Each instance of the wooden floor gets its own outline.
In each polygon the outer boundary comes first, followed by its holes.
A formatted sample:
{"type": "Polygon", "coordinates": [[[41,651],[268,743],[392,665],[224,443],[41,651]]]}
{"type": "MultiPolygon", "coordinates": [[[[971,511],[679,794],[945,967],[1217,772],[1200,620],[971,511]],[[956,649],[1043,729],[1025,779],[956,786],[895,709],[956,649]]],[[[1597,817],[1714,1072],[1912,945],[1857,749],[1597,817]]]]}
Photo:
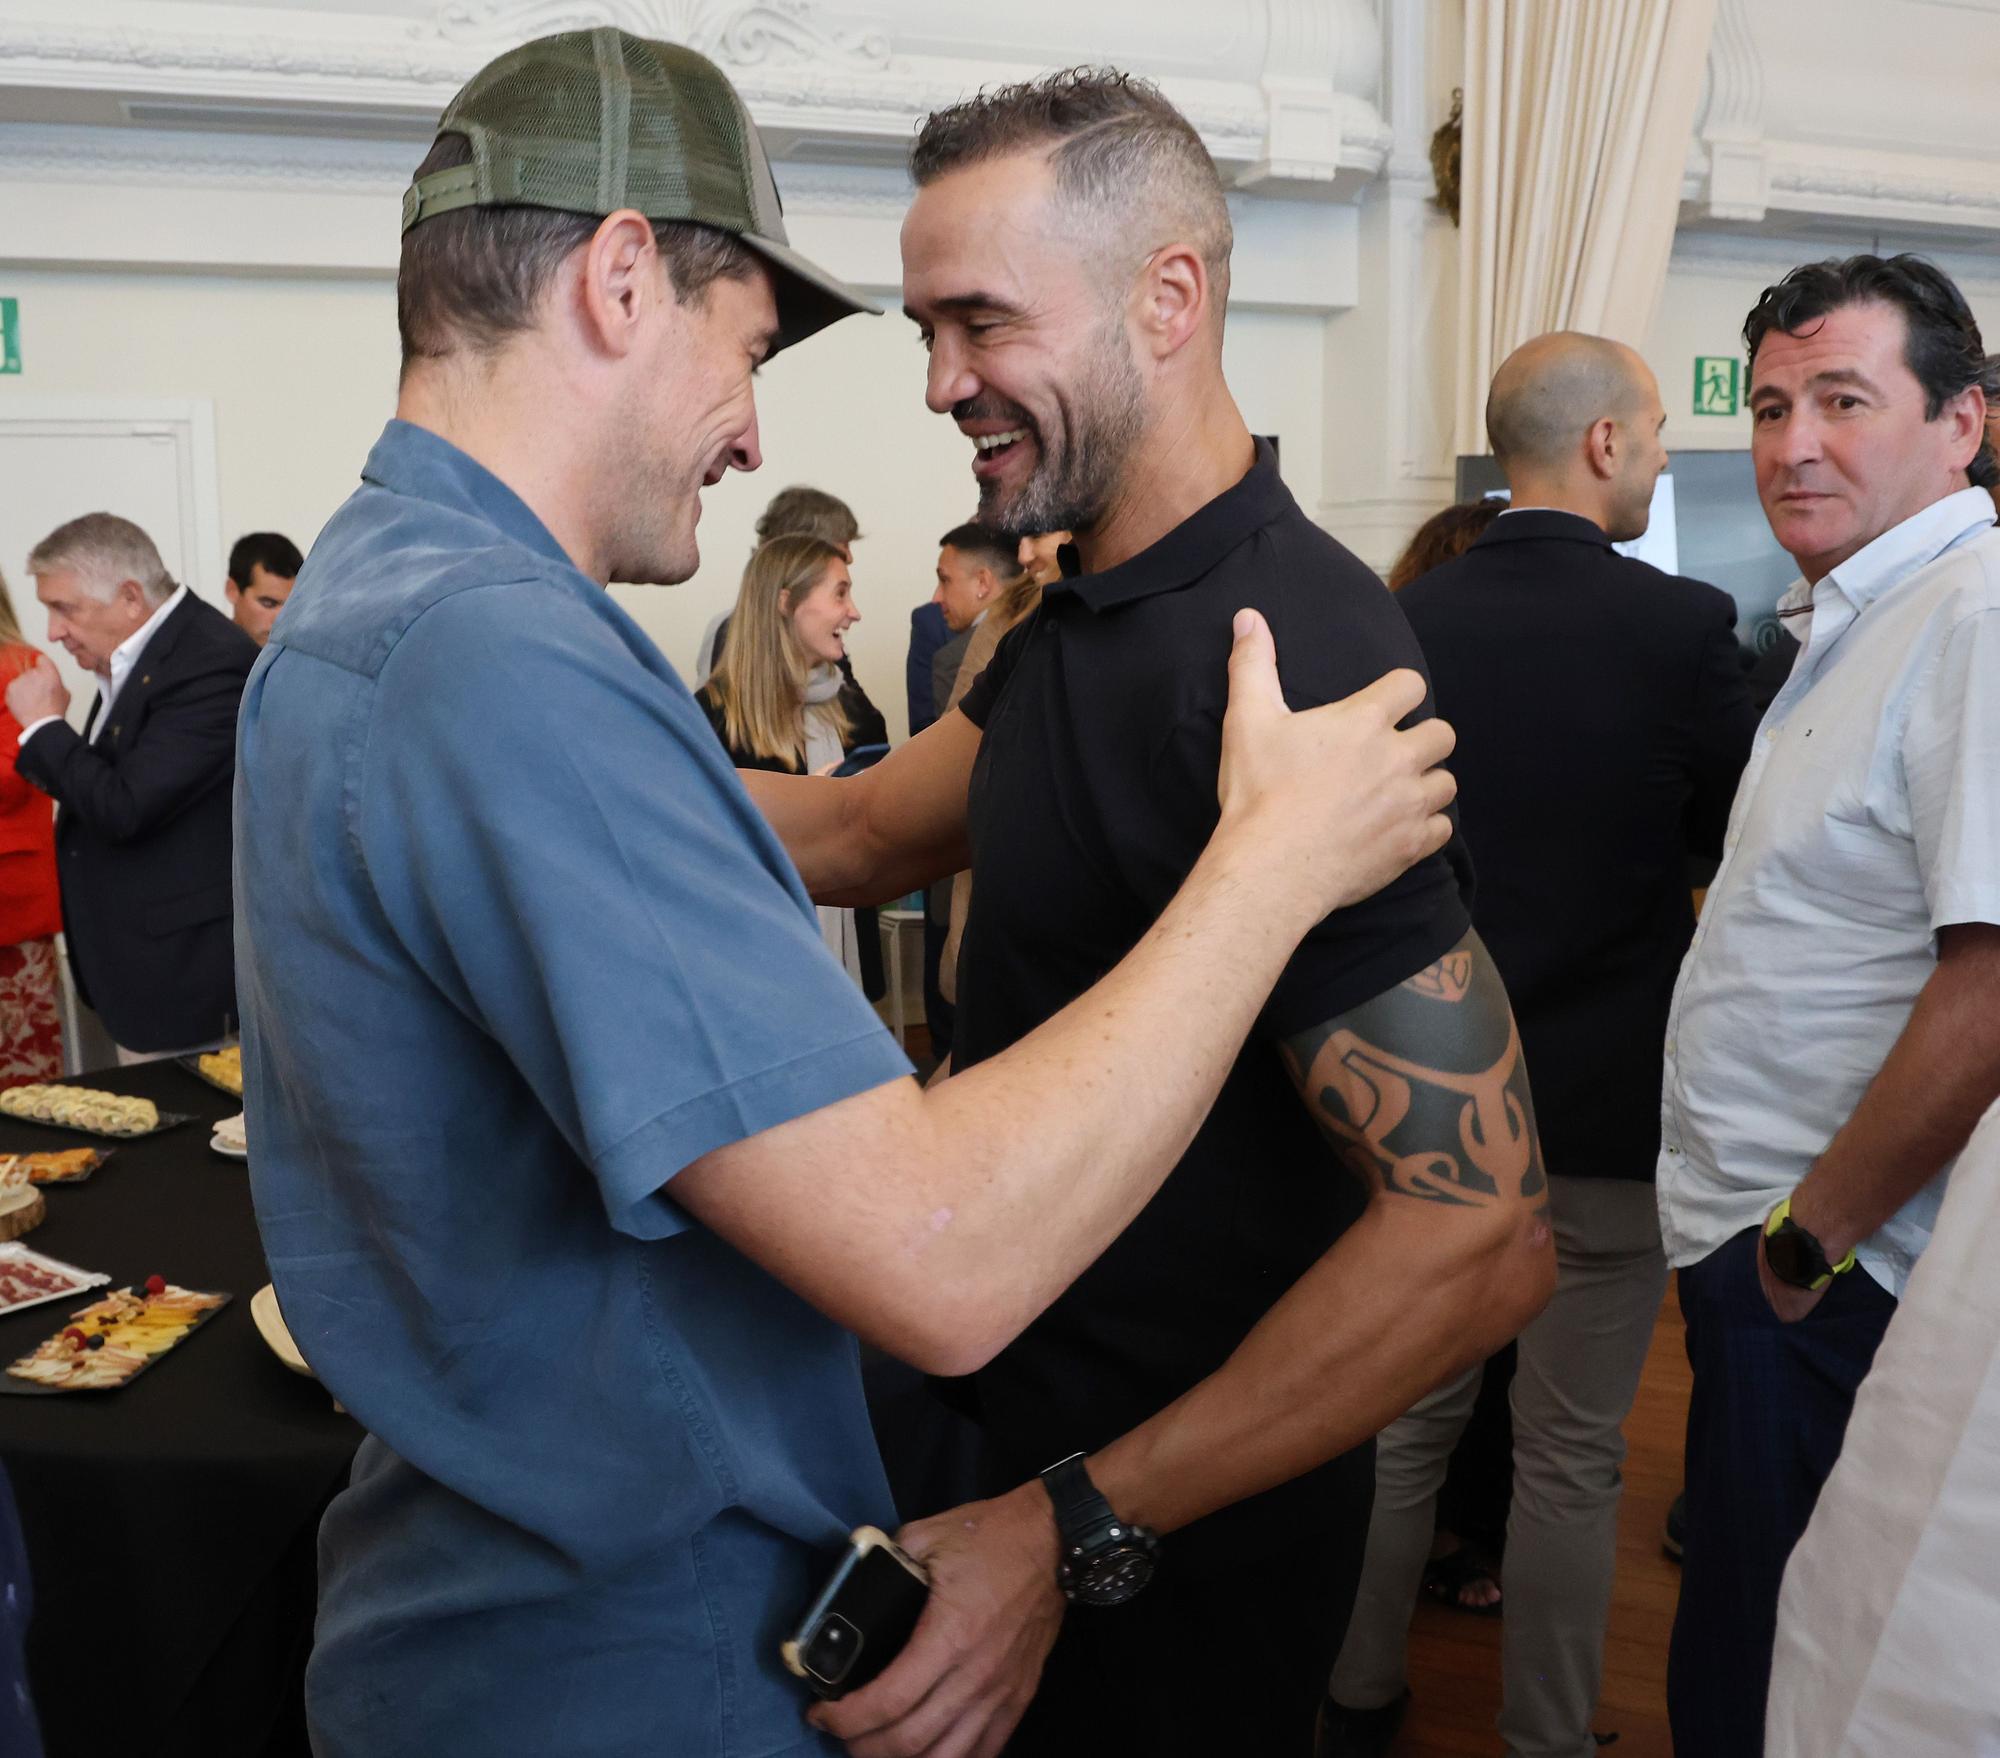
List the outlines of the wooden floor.
{"type": "MultiPolygon", "coordinates": [[[[1683,1437],[1690,1382],[1678,1305],[1670,1288],[1657,1325],[1637,1401],[1627,1424],[1628,1455],[1620,1516],[1618,1572],[1608,1627],[1604,1685],[1596,1729],[1621,1735],[1606,1758],[1673,1758],[1663,1702],[1667,1645],[1678,1590],[1679,1568],[1663,1555],[1660,1540],[1667,1508],[1681,1487],[1683,1437]]],[[[1503,1749],[1494,1727],[1500,1704],[1498,1621],[1461,1614],[1421,1600],[1410,1638],[1410,1675],[1414,1704],[1394,1751],[1398,1758],[1497,1758],[1503,1749]]]]}

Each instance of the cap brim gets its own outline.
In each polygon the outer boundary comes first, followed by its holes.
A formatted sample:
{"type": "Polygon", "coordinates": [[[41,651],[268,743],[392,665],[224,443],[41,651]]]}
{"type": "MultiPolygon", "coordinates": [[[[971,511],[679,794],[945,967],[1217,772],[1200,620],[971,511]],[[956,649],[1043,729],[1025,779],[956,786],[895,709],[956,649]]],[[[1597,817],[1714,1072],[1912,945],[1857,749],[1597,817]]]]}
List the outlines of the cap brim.
{"type": "Polygon", "coordinates": [[[882,309],[786,246],[748,232],[736,234],[742,243],[771,266],[780,327],[773,354],[804,339],[844,317],[858,313],[882,316],[882,309]]]}

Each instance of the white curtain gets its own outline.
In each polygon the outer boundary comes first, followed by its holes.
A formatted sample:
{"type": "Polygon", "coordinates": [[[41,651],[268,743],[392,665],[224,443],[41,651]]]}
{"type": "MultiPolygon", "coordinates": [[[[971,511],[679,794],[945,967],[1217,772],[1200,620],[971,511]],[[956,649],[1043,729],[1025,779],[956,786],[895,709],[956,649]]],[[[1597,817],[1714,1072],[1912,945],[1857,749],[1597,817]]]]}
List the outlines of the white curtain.
{"type": "Polygon", "coordinates": [[[1493,371],[1518,344],[1552,329],[1579,329],[1643,348],[1665,276],[1678,214],[1679,196],[1717,0],[1467,0],[1462,196],[1457,450],[1485,452],[1484,402],[1493,371]]]}

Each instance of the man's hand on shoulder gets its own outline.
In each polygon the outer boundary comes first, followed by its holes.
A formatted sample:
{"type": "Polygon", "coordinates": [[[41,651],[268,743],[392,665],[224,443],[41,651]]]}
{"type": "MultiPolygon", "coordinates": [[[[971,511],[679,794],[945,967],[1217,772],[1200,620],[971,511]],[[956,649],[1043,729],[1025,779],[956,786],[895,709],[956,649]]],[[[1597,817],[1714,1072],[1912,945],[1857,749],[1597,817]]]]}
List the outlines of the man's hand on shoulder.
{"type": "Polygon", "coordinates": [[[7,684],[5,694],[6,706],[19,725],[24,728],[37,721],[64,715],[69,707],[70,695],[51,661],[44,655],[38,655],[34,664],[7,684]]]}
{"type": "Polygon", "coordinates": [[[814,1724],[845,1741],[853,1758],[914,1758],[933,1753],[989,1758],[1003,1748],[1032,1698],[1059,1627],[1066,1604],[1056,1582],[1058,1547],[1052,1508],[1042,1484],[1035,1480],[993,1500],[973,1503],[906,1527],[897,1542],[927,1566],[932,1595],[911,1640],[898,1660],[867,1688],[811,1712],[814,1724]]]}
{"type": "Polygon", "coordinates": [[[1422,704],[1426,689],[1419,673],[1398,669],[1339,702],[1295,713],[1284,702],[1271,633],[1260,615],[1247,610],[1237,614],[1218,785],[1221,815],[1215,838],[1238,837],[1261,869],[1282,879],[1305,924],[1367,897],[1446,844],[1452,828],[1445,814],[1456,784],[1439,766],[1456,742],[1449,726],[1434,717],[1402,731],[1397,724],[1422,704]]]}

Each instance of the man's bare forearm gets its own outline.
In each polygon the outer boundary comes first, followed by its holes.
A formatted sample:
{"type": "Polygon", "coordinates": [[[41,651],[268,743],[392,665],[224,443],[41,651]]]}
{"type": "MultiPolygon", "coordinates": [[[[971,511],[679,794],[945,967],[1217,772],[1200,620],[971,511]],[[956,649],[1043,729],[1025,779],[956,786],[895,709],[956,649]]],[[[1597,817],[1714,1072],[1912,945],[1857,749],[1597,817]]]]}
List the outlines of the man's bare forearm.
{"type": "Polygon", "coordinates": [[[1544,1175],[1517,1030],[1497,973],[1476,937],[1470,936],[1442,960],[1362,1008],[1293,1038],[1285,1048],[1303,1097],[1343,1161],[1372,1191],[1369,1209],[1257,1325],[1220,1371],[1093,1459],[1092,1471],[1114,1506],[1129,1517],[1166,1531],[1309,1470],[1378,1431],[1437,1384],[1515,1336],[1549,1296],[1554,1274],[1544,1175]]]}
{"type": "Polygon", "coordinates": [[[841,779],[739,771],[748,793],[778,834],[816,903],[843,907],[883,903],[965,868],[969,859],[966,843],[966,792],[980,731],[955,711],[857,777],[841,779]]]}
{"type": "Polygon", "coordinates": [[[1210,847],[1151,930],[1106,978],[1003,1054],[923,1092],[908,1081],[857,1096],[714,1154],[677,1180],[675,1190],[711,1227],[733,1239],[754,1239],[769,1230],[756,1211],[792,1201],[780,1176],[730,1177],[738,1160],[763,1169],[815,1163],[872,1167],[868,1208],[829,1216],[816,1255],[768,1265],[816,1306],[878,1345],[934,1372],[969,1373],[1010,1340],[1130,1223],[1192,1138],[1307,922],[1287,909],[1253,843],[1238,837],[1210,847]],[[878,1275],[857,1285],[851,1264],[886,1259],[878,1275]],[[953,1340],[944,1357],[918,1339],[942,1335],[953,1340]]]}
{"type": "Polygon", "coordinates": [[[1981,1116],[2000,1094],[2000,925],[1964,924],[1941,929],[1939,964],[1919,994],[1906,1027],[1850,1118],[1814,1164],[1792,1197],[1793,1218],[1817,1237],[1833,1262],[1876,1231],[1962,1149],[1981,1116]]]}
{"type": "Polygon", "coordinates": [[[1284,705],[1267,628],[1243,612],[1230,662],[1231,694],[1218,781],[1219,827],[1180,891],[1116,970],[1018,1045],[928,1094],[897,1080],[716,1149],[677,1173],[672,1192],[691,1213],[831,1317],[912,1363],[946,1372],[968,1372],[1011,1338],[1116,1235],[1152,1194],[1187,1144],[1298,939],[1322,915],[1366,897],[1449,839],[1450,777],[1433,766],[1450,750],[1451,732],[1435,721],[1395,730],[1423,693],[1418,675],[1396,671],[1343,702],[1294,715],[1284,705]]]}

